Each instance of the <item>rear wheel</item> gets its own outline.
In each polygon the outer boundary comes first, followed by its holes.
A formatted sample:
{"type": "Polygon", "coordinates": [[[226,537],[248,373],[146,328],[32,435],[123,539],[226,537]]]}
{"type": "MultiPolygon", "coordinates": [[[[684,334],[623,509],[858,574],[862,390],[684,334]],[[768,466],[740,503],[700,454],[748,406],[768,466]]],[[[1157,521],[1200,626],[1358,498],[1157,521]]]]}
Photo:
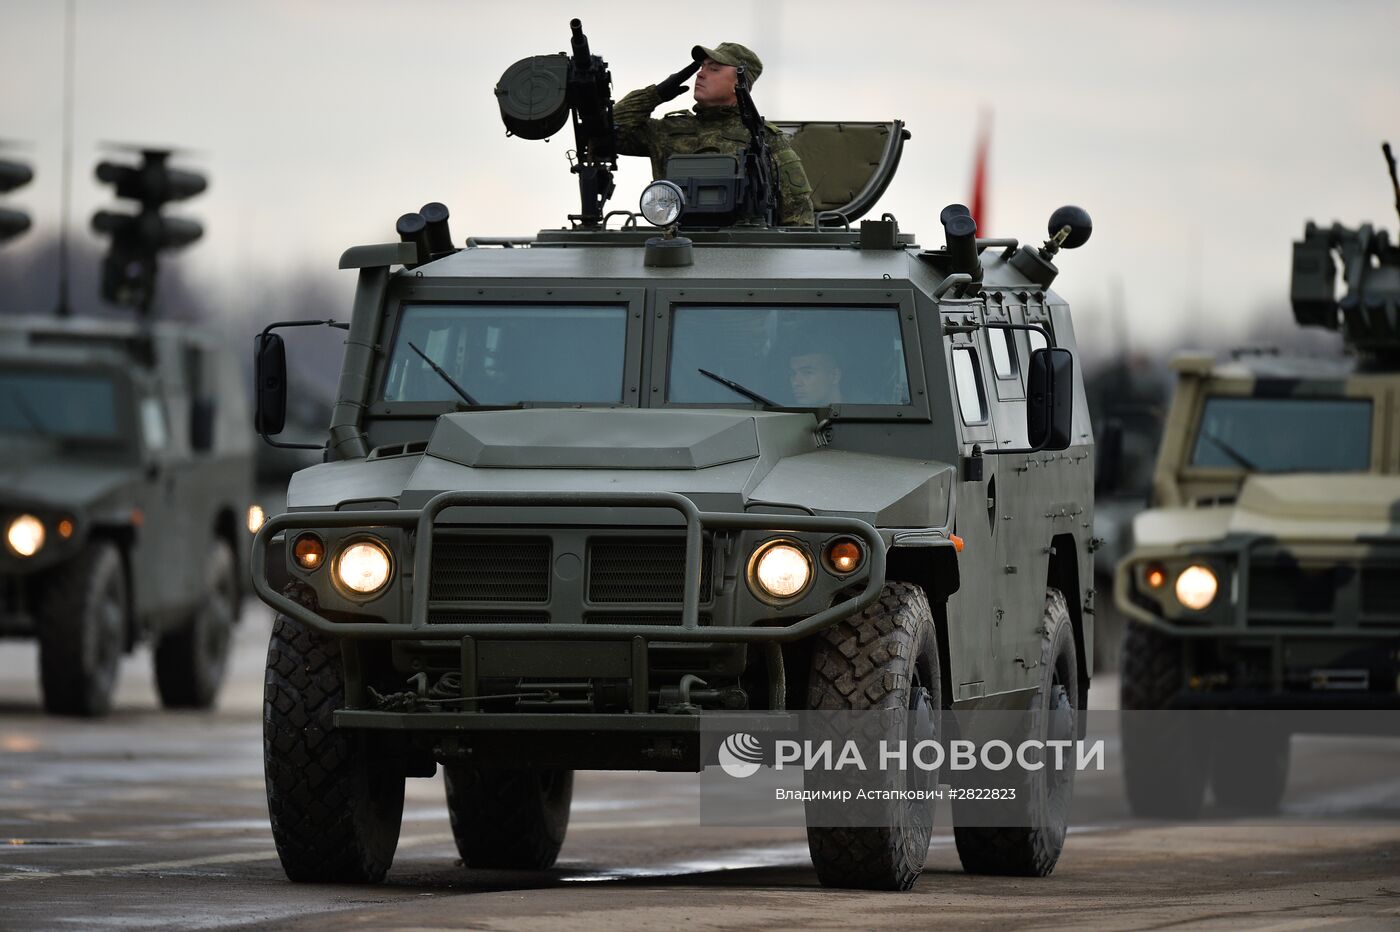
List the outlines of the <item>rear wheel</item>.
{"type": "Polygon", "coordinates": [[[1165,713],[1184,684],[1182,645],[1178,640],[1131,621],[1125,629],[1120,666],[1120,706],[1122,710],[1122,744],[1125,785],[1129,807],[1135,815],[1150,818],[1190,819],[1198,815],[1202,808],[1209,769],[1210,747],[1192,712],[1165,713]]]}
{"type": "Polygon", "coordinates": [[[544,871],[555,863],[568,830],[574,771],[550,768],[507,770],[481,769],[466,765],[451,765],[444,768],[447,803],[453,835],[465,867],[544,871]]]}
{"type": "Polygon", "coordinates": [[[205,560],[203,599],[183,627],[162,637],[155,647],[154,662],[157,686],[164,706],[174,708],[207,708],[213,705],[225,676],[230,645],[238,608],[238,591],[234,553],[226,540],[215,539],[205,560]]]}
{"type": "MultiPolygon", "coordinates": [[[[933,725],[941,708],[941,679],[935,627],[924,590],[909,583],[887,582],[875,603],[824,632],[813,647],[807,709],[830,712],[884,710],[899,712],[890,718],[893,740],[933,738],[933,725]],[[909,735],[909,724],[931,731],[926,735],[909,735]]],[[[821,883],[825,886],[862,889],[909,890],[917,879],[926,861],[933,822],[933,799],[892,804],[887,827],[808,825],[809,852],[821,883]]],[[[921,784],[901,789],[932,788],[938,782],[935,775],[912,769],[906,773],[921,784]]]]}
{"type": "MultiPolygon", "coordinates": [[[[961,863],[968,873],[1019,876],[1045,876],[1053,871],[1064,845],[1073,790],[1074,767],[1050,765],[1048,756],[1037,770],[1013,765],[1000,772],[974,770],[975,786],[1014,791],[1013,797],[994,801],[953,799],[955,841],[961,863]]],[[[1070,615],[1061,591],[1048,588],[1042,618],[1041,682],[1021,727],[1025,730],[1008,743],[1014,748],[1024,740],[1072,741],[1077,738],[1078,663],[1070,615]]]]}
{"type": "Polygon", "coordinates": [[[97,540],[89,543],[77,557],[48,576],[37,612],[40,677],[44,708],[51,713],[97,717],[109,713],[127,633],[127,586],[121,554],[112,542],[97,540]]]}
{"type": "Polygon", "coordinates": [[[383,879],[393,859],[400,831],[404,793],[404,772],[391,761],[382,760],[364,733],[335,728],[332,713],[344,704],[341,650],[338,642],[324,637],[289,617],[276,617],[268,651],[263,715],[265,779],[272,834],[287,878],[297,882],[376,883],[383,879]]]}

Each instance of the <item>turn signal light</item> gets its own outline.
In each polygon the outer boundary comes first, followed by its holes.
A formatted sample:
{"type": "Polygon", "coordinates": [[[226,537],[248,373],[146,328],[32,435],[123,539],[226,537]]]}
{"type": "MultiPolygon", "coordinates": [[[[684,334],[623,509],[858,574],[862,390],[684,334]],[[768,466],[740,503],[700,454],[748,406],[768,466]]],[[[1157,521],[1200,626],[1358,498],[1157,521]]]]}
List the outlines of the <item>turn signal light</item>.
{"type": "Polygon", "coordinates": [[[316,535],[308,532],[301,535],[295,540],[293,547],[293,558],[300,567],[307,570],[315,570],[324,562],[325,554],[325,546],[322,540],[316,535]]]}
{"type": "Polygon", "coordinates": [[[828,544],[824,552],[824,561],[827,569],[834,574],[840,576],[848,575],[859,569],[864,561],[864,551],[858,542],[849,538],[840,538],[828,544]]]}

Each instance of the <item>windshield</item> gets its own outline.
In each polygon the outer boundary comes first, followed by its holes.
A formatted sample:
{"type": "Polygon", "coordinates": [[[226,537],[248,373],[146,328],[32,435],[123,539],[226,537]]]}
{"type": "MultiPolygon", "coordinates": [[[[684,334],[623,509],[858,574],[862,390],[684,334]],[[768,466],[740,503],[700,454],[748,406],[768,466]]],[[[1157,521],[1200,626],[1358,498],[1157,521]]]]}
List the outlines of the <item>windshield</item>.
{"type": "Polygon", "coordinates": [[[1367,471],[1370,465],[1371,401],[1366,399],[1207,397],[1191,460],[1192,466],[1233,468],[1266,473],[1367,471]]]}
{"type": "Polygon", "coordinates": [[[911,402],[897,308],[849,307],[680,306],[675,309],[671,335],[667,400],[674,403],[703,404],[753,404],[755,396],[780,406],[819,407],[836,404],[905,405],[911,402]]]}
{"type": "Polygon", "coordinates": [[[383,401],[455,401],[484,405],[510,405],[522,402],[591,403],[614,404],[622,402],[626,337],[626,306],[514,305],[417,305],[404,308],[391,354],[383,401]]]}
{"type": "Polygon", "coordinates": [[[9,371],[0,373],[0,433],[23,434],[64,439],[112,440],[119,438],[115,387],[112,379],[99,375],[71,372],[9,371]]]}

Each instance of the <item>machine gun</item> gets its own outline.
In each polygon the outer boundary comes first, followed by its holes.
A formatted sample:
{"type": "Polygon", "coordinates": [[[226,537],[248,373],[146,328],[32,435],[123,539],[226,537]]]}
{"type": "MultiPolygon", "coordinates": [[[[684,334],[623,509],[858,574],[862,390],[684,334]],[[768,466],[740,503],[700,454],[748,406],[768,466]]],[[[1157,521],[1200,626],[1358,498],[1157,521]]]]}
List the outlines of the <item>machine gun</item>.
{"type": "MultiPolygon", "coordinates": [[[[1340,331],[1349,347],[1361,355],[1365,368],[1393,370],[1400,368],[1400,246],[1392,243],[1388,231],[1364,224],[1355,230],[1336,223],[1327,229],[1310,222],[1306,225],[1304,239],[1293,244],[1291,303],[1298,324],[1340,331]],[[1336,296],[1336,255],[1341,257],[1346,292],[1339,300],[1336,296]]],[[[1396,208],[1400,212],[1400,182],[1396,175],[1396,163],[1388,143],[1382,145],[1396,199],[1396,208]]]]}
{"type": "Polygon", "coordinates": [[[570,21],[572,54],[531,56],[514,63],[503,74],[495,89],[501,116],[508,133],[529,139],[546,139],[558,132],[571,115],[575,136],[571,170],[579,179],[581,212],[568,218],[587,230],[602,224],[605,204],[615,190],[613,174],[617,169],[617,136],[613,116],[610,73],[606,61],[591,52],[579,18],[570,21]]]}
{"type": "Polygon", "coordinates": [[[743,191],[744,211],[750,218],[761,218],[769,227],[773,224],[776,208],[776,187],[772,172],[772,155],[768,144],[765,124],[752,99],[745,67],[740,66],[737,70],[736,96],[740,115],[751,140],[743,153],[744,173],[747,182],[743,191]]]}

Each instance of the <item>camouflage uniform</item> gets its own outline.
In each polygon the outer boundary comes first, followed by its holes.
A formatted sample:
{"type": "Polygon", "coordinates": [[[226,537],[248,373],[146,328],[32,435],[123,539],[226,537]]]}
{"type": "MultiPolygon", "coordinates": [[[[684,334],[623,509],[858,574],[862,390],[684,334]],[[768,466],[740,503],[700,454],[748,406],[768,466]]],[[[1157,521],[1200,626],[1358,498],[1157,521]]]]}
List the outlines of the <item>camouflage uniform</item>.
{"type": "MultiPolygon", "coordinates": [[[[738,155],[749,143],[750,137],[736,106],[695,106],[692,111],[675,111],[659,119],[650,119],[650,113],[663,102],[655,84],[630,93],[614,105],[614,118],[618,133],[619,154],[651,157],[654,178],[664,178],[665,162],[670,155],[706,154],[738,155]]],[[[767,124],[768,142],[773,158],[773,176],[778,181],[777,224],[785,226],[813,225],[814,217],[810,194],[811,188],[801,161],[783,132],[771,124],[767,124]]]]}

